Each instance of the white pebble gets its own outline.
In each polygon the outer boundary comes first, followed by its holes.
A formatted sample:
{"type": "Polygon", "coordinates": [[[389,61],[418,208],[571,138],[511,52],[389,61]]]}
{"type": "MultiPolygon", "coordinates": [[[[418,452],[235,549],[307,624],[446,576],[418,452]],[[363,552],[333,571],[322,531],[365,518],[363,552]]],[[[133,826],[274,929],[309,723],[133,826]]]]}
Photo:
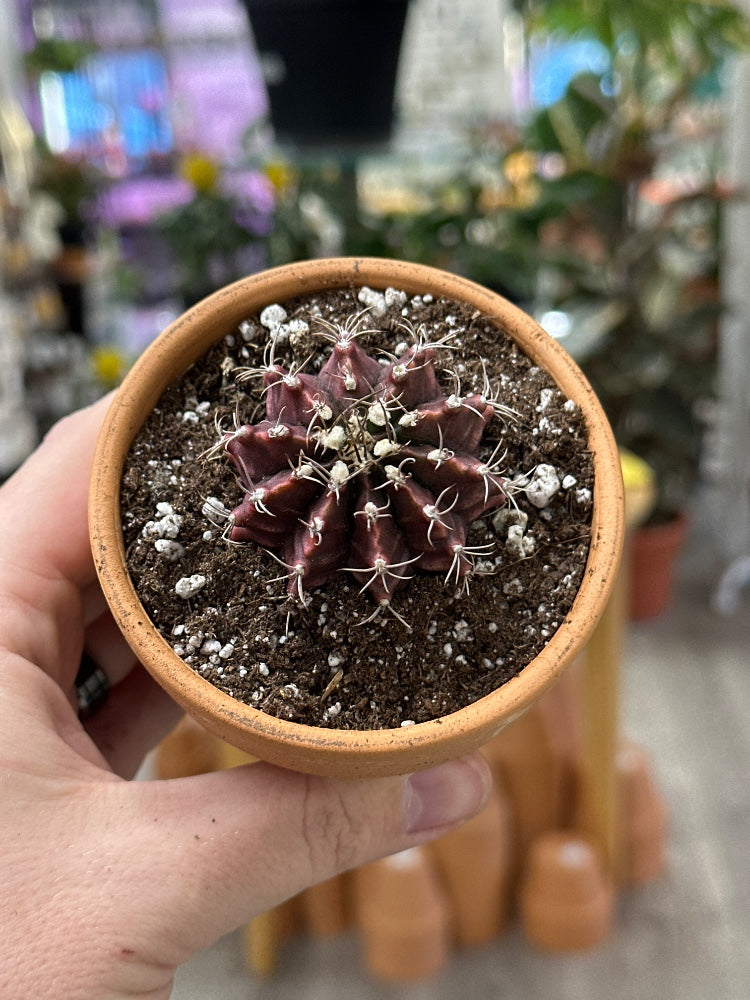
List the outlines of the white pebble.
{"type": "Polygon", "coordinates": [[[272,331],[287,319],[287,313],[281,305],[277,304],[271,304],[264,308],[260,316],[260,321],[263,326],[272,331]]]}
{"type": "Polygon", "coordinates": [[[190,598],[202,589],[207,583],[206,577],[200,574],[194,574],[189,577],[182,577],[175,585],[175,591],[177,595],[184,599],[190,598]]]}
{"type": "Polygon", "coordinates": [[[560,488],[560,480],[553,465],[542,463],[536,467],[531,480],[524,491],[530,502],[536,507],[540,509],[545,507],[560,488]]]}
{"type": "Polygon", "coordinates": [[[376,318],[382,318],[387,313],[387,307],[385,295],[366,286],[363,286],[358,293],[358,301],[368,308],[369,308],[372,314],[376,318]]]}
{"type": "Polygon", "coordinates": [[[154,543],[155,550],[166,557],[168,560],[173,562],[177,561],[183,557],[185,553],[184,547],[178,542],[174,540],[165,538],[157,538],[154,543]]]}

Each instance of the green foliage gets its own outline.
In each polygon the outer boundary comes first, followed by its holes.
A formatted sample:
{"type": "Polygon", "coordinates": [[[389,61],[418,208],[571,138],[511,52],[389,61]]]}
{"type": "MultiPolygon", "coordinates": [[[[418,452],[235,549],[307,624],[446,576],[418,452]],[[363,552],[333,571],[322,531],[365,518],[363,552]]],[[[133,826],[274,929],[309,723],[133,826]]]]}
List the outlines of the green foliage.
{"type": "Polygon", "coordinates": [[[263,260],[265,235],[255,227],[256,215],[253,206],[212,179],[209,183],[194,185],[190,199],[163,214],[157,220],[156,229],[164,238],[171,252],[177,271],[175,278],[176,287],[186,304],[193,304],[216,289],[241,277],[263,260]]]}
{"type": "Polygon", "coordinates": [[[658,473],[659,494],[655,518],[664,518],[683,508],[695,485],[704,430],[703,416],[714,393],[719,292],[721,204],[728,194],[720,185],[719,137],[721,120],[699,99],[707,77],[720,75],[727,56],[750,45],[750,24],[737,8],[723,0],[705,3],[692,0],[518,0],[530,35],[557,37],[584,35],[598,39],[609,50],[610,68],[600,76],[588,74],[572,81],[563,99],[528,120],[519,142],[541,156],[556,152],[564,165],[560,177],[541,181],[540,197],[527,217],[539,249],[539,273],[545,276],[539,307],[565,311],[573,324],[569,344],[592,382],[610,418],[619,443],[644,458],[658,473]]]}
{"type": "Polygon", "coordinates": [[[47,194],[57,202],[64,212],[65,222],[74,227],[84,228],[87,220],[87,216],[100,192],[103,180],[101,173],[97,170],[82,156],[54,154],[40,140],[37,145],[37,160],[34,181],[34,188],[47,194]]]}
{"type": "Polygon", "coordinates": [[[95,51],[95,47],[91,44],[83,41],[67,40],[59,38],[39,39],[34,46],[24,57],[24,64],[27,71],[32,75],[38,76],[45,72],[51,72],[62,73],[75,71],[87,57],[95,51]]]}

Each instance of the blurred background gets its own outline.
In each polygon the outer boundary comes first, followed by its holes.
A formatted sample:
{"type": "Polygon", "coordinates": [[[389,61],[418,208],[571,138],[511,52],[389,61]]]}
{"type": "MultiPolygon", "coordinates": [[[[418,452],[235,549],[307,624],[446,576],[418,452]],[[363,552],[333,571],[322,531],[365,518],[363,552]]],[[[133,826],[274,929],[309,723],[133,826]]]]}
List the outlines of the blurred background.
{"type": "MultiPolygon", "coordinates": [[[[371,254],[435,264],[495,288],[527,310],[573,354],[597,390],[615,431],[628,483],[651,494],[639,533],[663,546],[640,562],[665,568],[667,536],[676,535],[676,569],[667,573],[668,592],[645,604],[646,584],[632,587],[626,643],[625,720],[650,748],[672,812],[723,784],[704,762],[748,774],[746,587],[750,584],[750,32],[748,1],[650,0],[378,0],[5,0],[0,11],[0,480],[10,475],[56,418],[116,385],[139,352],[183,309],[229,281],[271,265],[317,256],[371,254]],[[697,767],[690,767],[694,728],[708,716],[715,721],[697,767]],[[681,669],[683,681],[664,716],[653,708],[681,669]]],[[[634,903],[622,950],[576,967],[529,955],[517,939],[461,968],[461,989],[470,996],[597,996],[607,973],[628,998],[627,958],[668,947],[685,912],[674,882],[650,888],[642,911],[634,903]],[[504,993],[502,968],[514,969],[515,987],[504,993]]],[[[719,851],[696,885],[715,920],[696,934],[715,943],[703,953],[681,943],[674,969],[699,953],[706,978],[664,979],[651,997],[706,996],[734,996],[732,975],[749,982],[747,905],[715,895],[719,868],[735,871],[738,839],[750,816],[744,780],[735,779],[730,797],[676,832],[683,851],[719,851]]],[[[277,995],[332,996],[341,955],[307,943],[294,956],[277,995]]],[[[181,985],[180,997],[257,995],[230,941],[191,973],[202,986],[181,985]],[[233,968],[236,993],[220,981],[233,968]]],[[[365,997],[365,991],[366,973],[355,970],[345,988],[365,997]]],[[[445,982],[418,995],[453,996],[445,982]]]]}

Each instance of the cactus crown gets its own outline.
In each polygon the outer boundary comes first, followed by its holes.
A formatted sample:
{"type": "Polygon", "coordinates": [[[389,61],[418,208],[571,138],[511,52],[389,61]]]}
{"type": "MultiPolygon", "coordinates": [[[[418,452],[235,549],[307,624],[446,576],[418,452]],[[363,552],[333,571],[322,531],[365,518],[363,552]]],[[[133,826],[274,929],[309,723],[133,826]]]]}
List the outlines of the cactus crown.
{"type": "Polygon", "coordinates": [[[284,367],[275,360],[276,341],[273,333],[261,368],[237,370],[238,381],[260,380],[265,398],[265,418],[222,433],[211,457],[227,456],[234,466],[245,497],[230,513],[212,509],[230,542],[254,542],[267,548],[285,568],[288,594],[305,603],[305,591],[323,585],[335,572],[349,571],[376,603],[371,619],[385,607],[403,622],[390,603],[417,571],[444,572],[446,582],[466,586],[485,548],[466,545],[472,522],[505,503],[510,486],[499,470],[498,452],[485,445],[479,455],[485,432],[494,417],[510,414],[493,396],[487,378],[482,391],[462,396],[457,376],[452,393],[443,392],[434,366],[439,349],[449,347],[448,338],[431,343],[424,328],[406,328],[411,343],[380,361],[370,356],[358,342],[366,330],[362,312],[339,326],[320,319],[321,334],[331,345],[330,354],[317,372],[304,371],[306,365],[284,367]]]}

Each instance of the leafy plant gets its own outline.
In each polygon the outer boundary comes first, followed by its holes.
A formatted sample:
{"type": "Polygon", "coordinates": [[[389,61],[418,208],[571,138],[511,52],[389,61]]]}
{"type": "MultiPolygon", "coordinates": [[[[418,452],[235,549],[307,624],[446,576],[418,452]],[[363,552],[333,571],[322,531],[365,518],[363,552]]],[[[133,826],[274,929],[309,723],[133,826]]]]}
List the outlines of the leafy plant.
{"type": "Polygon", "coordinates": [[[164,237],[172,253],[177,269],[176,281],[177,289],[187,304],[192,304],[221,286],[239,278],[262,263],[268,222],[266,209],[251,196],[234,191],[217,165],[209,158],[200,154],[191,154],[184,157],[179,171],[190,188],[185,202],[162,214],[156,221],[156,228],[164,237]]]}
{"type": "Polygon", "coordinates": [[[598,73],[575,77],[560,100],[532,115],[521,133],[521,147],[535,155],[539,194],[516,229],[538,245],[537,307],[572,331],[568,344],[587,372],[611,420],[618,442],[650,463],[657,473],[658,499],[653,518],[664,519],[683,509],[696,481],[707,405],[714,392],[717,317],[721,309],[719,288],[721,204],[731,193],[722,185],[718,138],[721,124],[715,105],[703,98],[715,85],[727,56],[750,45],[750,24],[736,8],[722,0],[705,3],[688,0],[636,0],[626,5],[603,0],[529,0],[515,5],[524,13],[530,38],[585,35],[596,38],[608,52],[608,64],[598,73]]]}
{"type": "Polygon", "coordinates": [[[83,156],[55,154],[47,146],[40,142],[37,148],[37,165],[34,178],[34,188],[47,194],[60,206],[64,214],[64,224],[73,230],[82,231],[95,209],[96,200],[101,191],[103,177],[83,156]]]}
{"type": "Polygon", "coordinates": [[[84,41],[56,38],[39,39],[31,50],[25,55],[24,64],[27,71],[33,75],[40,75],[45,72],[67,73],[75,71],[96,50],[93,45],[84,41]]]}

